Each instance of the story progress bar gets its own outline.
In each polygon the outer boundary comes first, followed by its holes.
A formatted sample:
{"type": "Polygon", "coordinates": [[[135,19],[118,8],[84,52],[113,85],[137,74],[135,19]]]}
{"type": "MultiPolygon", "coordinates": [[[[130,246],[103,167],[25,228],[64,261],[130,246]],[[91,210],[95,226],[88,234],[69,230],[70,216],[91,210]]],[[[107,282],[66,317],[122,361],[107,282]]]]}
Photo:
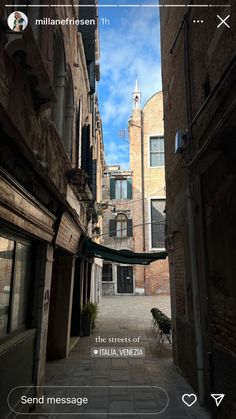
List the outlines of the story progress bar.
{"type": "Polygon", "coordinates": [[[227,7],[229,8],[233,6],[230,4],[213,5],[211,4],[198,5],[190,4],[168,5],[169,4],[164,5],[148,4],[106,4],[90,5],[92,4],[84,5],[73,5],[69,4],[57,5],[53,5],[49,4],[45,5],[38,5],[20,4],[13,6],[15,5],[6,4],[5,7],[12,7],[16,8],[23,7],[31,8],[35,7],[46,8],[50,7],[55,8],[62,7],[79,8],[84,7],[89,8],[87,7],[103,8],[107,7],[108,8],[125,8],[129,7],[136,8],[160,8],[164,7],[169,8],[214,8],[227,7]]]}

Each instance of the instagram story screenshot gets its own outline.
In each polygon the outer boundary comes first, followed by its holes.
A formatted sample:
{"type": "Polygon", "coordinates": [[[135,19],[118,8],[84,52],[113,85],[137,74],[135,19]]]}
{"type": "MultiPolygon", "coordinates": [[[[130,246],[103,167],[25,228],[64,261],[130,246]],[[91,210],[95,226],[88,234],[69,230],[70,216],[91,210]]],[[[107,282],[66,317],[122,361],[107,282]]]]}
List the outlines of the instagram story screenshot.
{"type": "Polygon", "coordinates": [[[236,0],[0,0],[0,419],[150,419],[235,419],[236,413],[236,0]]]}

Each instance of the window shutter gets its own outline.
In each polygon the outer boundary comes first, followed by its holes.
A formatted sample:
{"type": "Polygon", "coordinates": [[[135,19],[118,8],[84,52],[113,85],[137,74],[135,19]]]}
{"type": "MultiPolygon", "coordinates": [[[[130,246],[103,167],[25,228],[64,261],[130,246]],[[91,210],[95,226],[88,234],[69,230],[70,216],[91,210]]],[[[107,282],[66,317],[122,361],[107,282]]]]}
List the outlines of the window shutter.
{"type": "Polygon", "coordinates": [[[127,222],[127,235],[128,237],[132,237],[133,236],[132,227],[132,219],[128,219],[127,222]]]}
{"type": "Polygon", "coordinates": [[[81,168],[82,152],[82,102],[83,101],[79,100],[79,104],[77,117],[76,136],[76,163],[78,168],[81,168]]]}
{"type": "Polygon", "coordinates": [[[97,195],[97,159],[93,159],[95,160],[92,160],[92,189],[93,197],[96,201],[97,195]]]}
{"type": "Polygon", "coordinates": [[[87,174],[89,175],[89,170],[90,158],[90,127],[84,125],[82,131],[82,167],[87,174]]]}
{"type": "Polygon", "coordinates": [[[116,235],[116,221],[112,219],[113,220],[109,220],[109,237],[115,237],[116,235]]]}
{"type": "Polygon", "coordinates": [[[115,180],[114,178],[110,178],[110,199],[115,199],[115,180]]]}
{"type": "Polygon", "coordinates": [[[127,199],[132,199],[132,178],[130,177],[131,178],[127,178],[127,199]]]}

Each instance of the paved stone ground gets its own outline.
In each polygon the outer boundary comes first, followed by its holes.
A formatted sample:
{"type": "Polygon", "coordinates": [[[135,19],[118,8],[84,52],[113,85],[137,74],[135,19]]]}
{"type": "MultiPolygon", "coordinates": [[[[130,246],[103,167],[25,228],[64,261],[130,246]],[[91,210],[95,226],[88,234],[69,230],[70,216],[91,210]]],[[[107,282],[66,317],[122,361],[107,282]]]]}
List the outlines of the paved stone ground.
{"type": "MultiPolygon", "coordinates": [[[[98,322],[91,336],[81,338],[67,359],[47,363],[46,385],[51,386],[106,386],[98,388],[91,388],[89,396],[90,408],[94,406],[94,415],[77,414],[72,416],[62,414],[62,407],[58,408],[58,415],[52,409],[50,417],[42,407],[39,414],[31,416],[34,418],[75,418],[84,419],[96,418],[101,419],[129,419],[136,418],[143,419],[152,418],[169,419],[173,418],[182,419],[188,418],[197,419],[210,419],[209,415],[196,403],[190,408],[184,405],[181,398],[184,393],[195,393],[178,372],[172,362],[171,349],[168,344],[158,345],[156,339],[151,330],[151,315],[150,308],[157,307],[170,317],[170,304],[168,296],[114,296],[103,298],[99,306],[98,322]],[[138,359],[130,358],[115,359],[109,358],[91,358],[91,347],[96,346],[135,346],[139,345],[133,343],[119,344],[112,343],[108,344],[104,343],[99,345],[94,341],[97,336],[106,338],[111,337],[135,338],[141,336],[140,346],[145,348],[146,356],[138,359]],[[162,410],[168,400],[162,389],[155,389],[154,385],[163,388],[168,394],[169,400],[168,407],[160,414],[154,414],[158,409],[162,410]],[[128,415],[129,412],[137,412],[133,415],[128,415]],[[104,416],[103,412],[111,412],[104,416]],[[123,413],[118,415],[118,411],[123,413]]],[[[61,396],[66,395],[63,388],[56,392],[61,396]]],[[[45,395],[54,396],[51,389],[47,389],[45,395]]],[[[74,390],[69,389],[70,395],[75,396],[74,390]]]]}

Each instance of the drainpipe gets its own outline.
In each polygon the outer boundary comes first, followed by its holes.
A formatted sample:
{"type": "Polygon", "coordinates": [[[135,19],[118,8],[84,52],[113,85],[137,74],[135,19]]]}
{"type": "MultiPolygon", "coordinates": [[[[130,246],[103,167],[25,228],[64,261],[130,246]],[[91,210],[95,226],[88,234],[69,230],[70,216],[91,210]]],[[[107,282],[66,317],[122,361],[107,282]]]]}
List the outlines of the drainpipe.
{"type": "MultiPolygon", "coordinates": [[[[141,174],[142,194],[142,217],[143,241],[143,252],[145,252],[145,236],[146,232],[145,225],[145,192],[144,187],[145,189],[144,176],[144,142],[143,123],[143,112],[141,109],[141,174]]],[[[144,285],[145,295],[146,293],[146,268],[145,265],[143,270],[144,280],[144,285]]]]}
{"type": "Polygon", "coordinates": [[[195,336],[196,352],[197,374],[199,401],[200,405],[203,405],[205,401],[205,391],[204,368],[203,343],[201,322],[200,307],[199,284],[197,261],[196,234],[195,222],[194,215],[194,197],[192,185],[189,178],[189,182],[187,192],[187,217],[188,227],[189,241],[190,263],[191,275],[193,298],[193,308],[194,322],[195,336]]]}
{"type": "MultiPolygon", "coordinates": [[[[187,217],[189,240],[190,263],[193,298],[193,306],[194,324],[195,334],[196,352],[197,374],[199,401],[200,405],[204,405],[206,394],[205,390],[204,367],[203,344],[200,305],[199,284],[198,271],[197,256],[196,235],[195,215],[194,206],[195,198],[194,200],[193,184],[191,180],[191,173],[189,176],[187,190],[187,217]]],[[[184,40],[184,68],[186,91],[187,114],[188,136],[190,147],[190,154],[192,159],[193,154],[192,135],[191,125],[192,119],[192,108],[191,85],[190,71],[189,52],[189,30],[187,16],[185,15],[183,20],[184,40]]]]}
{"type": "Polygon", "coordinates": [[[142,206],[143,232],[143,251],[145,251],[145,203],[144,201],[145,195],[144,186],[145,188],[144,179],[144,144],[143,125],[143,112],[141,109],[141,174],[142,192],[142,206]]]}

